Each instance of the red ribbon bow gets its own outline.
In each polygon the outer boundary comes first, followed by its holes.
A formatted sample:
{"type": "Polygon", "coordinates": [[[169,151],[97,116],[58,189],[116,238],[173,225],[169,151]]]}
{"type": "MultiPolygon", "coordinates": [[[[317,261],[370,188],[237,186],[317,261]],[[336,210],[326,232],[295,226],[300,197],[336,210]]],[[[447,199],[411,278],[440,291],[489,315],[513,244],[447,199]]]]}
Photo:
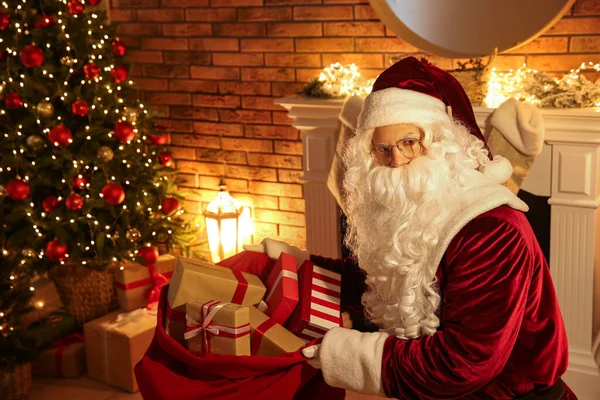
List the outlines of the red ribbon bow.
{"type": "Polygon", "coordinates": [[[161,289],[167,282],[168,284],[168,280],[163,274],[156,272],[155,263],[148,266],[150,273],[150,277],[152,285],[152,288],[147,291],[145,295],[148,301],[147,309],[152,309],[154,305],[159,301],[161,289]]]}

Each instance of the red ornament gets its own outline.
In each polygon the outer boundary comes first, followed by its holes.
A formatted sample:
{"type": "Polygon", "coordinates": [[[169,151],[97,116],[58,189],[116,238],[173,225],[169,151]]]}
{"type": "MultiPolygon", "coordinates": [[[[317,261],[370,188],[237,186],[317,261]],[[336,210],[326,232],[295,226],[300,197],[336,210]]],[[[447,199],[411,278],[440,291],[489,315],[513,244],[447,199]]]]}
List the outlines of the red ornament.
{"type": "Polygon", "coordinates": [[[121,83],[127,79],[128,75],[128,70],[127,66],[123,65],[116,67],[111,71],[113,78],[116,83],[121,83]]]}
{"type": "Polygon", "coordinates": [[[161,205],[161,210],[163,214],[168,215],[173,211],[177,209],[181,206],[180,202],[177,199],[173,198],[168,198],[164,199],[161,205]]]}
{"type": "Polygon", "coordinates": [[[84,8],[83,4],[76,0],[73,0],[68,3],[68,12],[73,15],[77,15],[83,13],[84,9],[84,8]]]}
{"type": "Polygon", "coordinates": [[[6,56],[6,52],[4,51],[0,51],[0,60],[4,60],[6,56]]]}
{"type": "Polygon", "coordinates": [[[89,110],[88,104],[83,100],[77,100],[72,103],[72,107],[71,107],[73,114],[83,117],[85,117],[87,114],[89,110]]]}
{"type": "Polygon", "coordinates": [[[83,67],[84,71],[84,73],[87,79],[94,79],[100,76],[101,71],[100,67],[96,64],[92,62],[90,62],[83,67]]]}
{"type": "Polygon", "coordinates": [[[171,153],[167,151],[166,151],[159,153],[158,157],[159,163],[165,167],[169,167],[169,168],[173,166],[173,158],[171,153]]]}
{"type": "Polygon", "coordinates": [[[168,140],[168,134],[158,135],[149,134],[148,137],[148,142],[152,145],[163,145],[167,144],[168,140]]]}
{"type": "Polygon", "coordinates": [[[5,97],[4,101],[7,108],[13,110],[17,109],[23,106],[23,102],[19,94],[14,92],[12,92],[5,96],[5,97]]]}
{"type": "Polygon", "coordinates": [[[53,196],[48,196],[43,200],[42,205],[43,209],[48,213],[52,212],[55,208],[59,206],[60,203],[57,197],[53,196]]]}
{"type": "Polygon", "coordinates": [[[85,176],[81,175],[76,175],[72,180],[72,188],[75,190],[81,190],[85,189],[87,184],[88,184],[88,180],[85,176]]]}
{"type": "Polygon", "coordinates": [[[99,4],[102,0],[87,0],[87,3],[91,5],[95,5],[99,4]]]}
{"type": "Polygon", "coordinates": [[[120,57],[125,55],[127,49],[125,44],[121,41],[117,39],[118,40],[113,41],[112,44],[113,48],[112,51],[114,55],[120,57]]]}
{"type": "Polygon", "coordinates": [[[122,186],[114,183],[110,183],[105,185],[102,189],[102,194],[104,199],[108,204],[115,205],[121,204],[125,199],[125,192],[122,186]]]}
{"type": "Polygon", "coordinates": [[[159,252],[157,247],[153,246],[145,246],[138,249],[137,255],[143,259],[141,263],[145,266],[149,266],[155,264],[159,256],[159,252]]]}
{"type": "Polygon", "coordinates": [[[31,189],[28,183],[22,180],[18,179],[13,179],[7,184],[6,188],[8,196],[13,200],[17,201],[21,201],[26,199],[30,194],[31,189]]]}
{"type": "Polygon", "coordinates": [[[45,250],[46,256],[52,261],[60,262],[65,260],[68,250],[68,246],[55,239],[47,243],[45,250]]]}
{"type": "Polygon", "coordinates": [[[11,17],[10,18],[10,14],[4,13],[0,13],[0,31],[2,31],[6,29],[9,26],[11,17]]]}
{"type": "Polygon", "coordinates": [[[44,61],[44,54],[43,50],[33,45],[27,45],[20,51],[20,57],[22,64],[29,68],[36,68],[42,65],[44,61]]]}
{"type": "Polygon", "coordinates": [[[48,14],[39,14],[35,21],[34,22],[34,26],[39,29],[44,29],[48,27],[52,26],[56,24],[56,18],[54,15],[48,14]]]}
{"type": "Polygon", "coordinates": [[[69,146],[72,141],[72,134],[70,130],[64,125],[60,124],[51,129],[50,134],[49,132],[48,138],[51,142],[65,148],[69,146]]]}
{"type": "Polygon", "coordinates": [[[131,141],[135,138],[135,132],[133,126],[129,123],[125,121],[118,121],[114,126],[114,132],[116,137],[119,141],[124,143],[131,141]]]}
{"type": "Polygon", "coordinates": [[[74,211],[79,210],[83,208],[84,202],[84,201],[83,197],[76,193],[73,193],[66,198],[65,203],[67,208],[74,211]]]}

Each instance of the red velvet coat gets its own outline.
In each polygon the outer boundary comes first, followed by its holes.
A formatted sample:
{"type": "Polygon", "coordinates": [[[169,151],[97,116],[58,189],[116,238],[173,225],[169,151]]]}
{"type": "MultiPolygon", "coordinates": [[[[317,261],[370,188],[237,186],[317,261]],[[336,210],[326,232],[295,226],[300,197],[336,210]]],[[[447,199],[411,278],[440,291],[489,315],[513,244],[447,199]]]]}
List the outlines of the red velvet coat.
{"type": "MultiPolygon", "coordinates": [[[[551,387],[564,373],[568,363],[567,339],[549,268],[530,226],[523,213],[506,206],[500,206],[475,218],[465,225],[451,241],[442,259],[437,274],[442,301],[439,313],[441,323],[436,334],[407,340],[389,336],[384,342],[381,363],[381,388],[386,396],[402,399],[510,399],[551,387]]],[[[312,256],[312,261],[342,274],[342,300],[344,308],[350,311],[360,327],[365,325],[360,318],[360,294],[364,289],[364,276],[350,260],[341,261],[312,256]]],[[[576,398],[568,388],[565,399],[576,398]]],[[[327,381],[328,374],[324,366],[323,372],[327,381]]],[[[347,347],[346,352],[355,350],[347,347]]]]}

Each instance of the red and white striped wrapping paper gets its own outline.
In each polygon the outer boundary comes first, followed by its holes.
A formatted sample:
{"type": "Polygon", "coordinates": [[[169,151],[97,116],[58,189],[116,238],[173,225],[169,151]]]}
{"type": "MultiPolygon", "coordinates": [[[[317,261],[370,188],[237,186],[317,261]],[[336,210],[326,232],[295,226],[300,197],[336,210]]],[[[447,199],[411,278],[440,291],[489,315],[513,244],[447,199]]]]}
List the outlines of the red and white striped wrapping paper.
{"type": "Polygon", "coordinates": [[[300,302],[289,321],[288,329],[307,342],[322,337],[330,328],[341,326],[340,303],[341,279],[340,274],[330,271],[315,265],[309,261],[305,261],[298,272],[299,278],[299,292],[300,302]]]}

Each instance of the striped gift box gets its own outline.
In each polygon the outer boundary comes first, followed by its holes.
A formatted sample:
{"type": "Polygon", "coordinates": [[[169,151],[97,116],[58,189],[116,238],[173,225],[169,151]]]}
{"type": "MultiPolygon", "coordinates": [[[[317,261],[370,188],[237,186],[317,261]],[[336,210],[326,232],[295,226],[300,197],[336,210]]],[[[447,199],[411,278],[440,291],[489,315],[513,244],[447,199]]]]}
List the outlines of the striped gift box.
{"type": "Polygon", "coordinates": [[[299,280],[299,304],[289,320],[288,329],[307,342],[322,337],[330,328],[341,326],[340,305],[341,275],[315,265],[309,261],[305,261],[298,272],[299,280]]]}

